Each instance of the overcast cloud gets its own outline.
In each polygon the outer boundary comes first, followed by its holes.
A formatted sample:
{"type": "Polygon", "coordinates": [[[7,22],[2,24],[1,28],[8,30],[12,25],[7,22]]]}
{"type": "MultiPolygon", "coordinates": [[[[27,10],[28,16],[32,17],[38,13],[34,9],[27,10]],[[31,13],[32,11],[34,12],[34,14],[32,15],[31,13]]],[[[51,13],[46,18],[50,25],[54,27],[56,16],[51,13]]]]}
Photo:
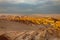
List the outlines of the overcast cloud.
{"type": "Polygon", "coordinates": [[[13,12],[21,13],[19,12],[28,13],[60,13],[60,0],[0,0],[0,12],[9,12],[7,13],[11,12],[15,13],[13,12]]]}

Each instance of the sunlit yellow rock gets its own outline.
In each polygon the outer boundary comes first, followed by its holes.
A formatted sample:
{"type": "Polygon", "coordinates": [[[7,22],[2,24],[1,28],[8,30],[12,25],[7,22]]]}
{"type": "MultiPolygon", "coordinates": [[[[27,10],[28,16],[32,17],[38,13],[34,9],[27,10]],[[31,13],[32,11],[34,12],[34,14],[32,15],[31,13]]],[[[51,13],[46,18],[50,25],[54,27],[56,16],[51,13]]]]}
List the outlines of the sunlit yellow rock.
{"type": "Polygon", "coordinates": [[[60,27],[60,21],[56,21],[56,26],[59,27],[60,27]]]}

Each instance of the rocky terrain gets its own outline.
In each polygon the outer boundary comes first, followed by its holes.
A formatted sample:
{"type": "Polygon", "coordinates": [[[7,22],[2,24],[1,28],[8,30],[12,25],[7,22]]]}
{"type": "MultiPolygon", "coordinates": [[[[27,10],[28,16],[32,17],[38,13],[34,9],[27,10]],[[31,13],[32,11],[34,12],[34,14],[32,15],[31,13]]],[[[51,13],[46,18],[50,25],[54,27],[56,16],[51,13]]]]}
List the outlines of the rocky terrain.
{"type": "Polygon", "coordinates": [[[0,40],[60,40],[60,30],[58,30],[51,28],[47,28],[49,29],[42,29],[34,31],[0,31],[0,40]]]}
{"type": "Polygon", "coordinates": [[[48,17],[36,16],[32,16],[24,15],[20,16],[14,15],[0,15],[0,40],[60,40],[60,19],[59,19],[52,17],[48,17]]]}

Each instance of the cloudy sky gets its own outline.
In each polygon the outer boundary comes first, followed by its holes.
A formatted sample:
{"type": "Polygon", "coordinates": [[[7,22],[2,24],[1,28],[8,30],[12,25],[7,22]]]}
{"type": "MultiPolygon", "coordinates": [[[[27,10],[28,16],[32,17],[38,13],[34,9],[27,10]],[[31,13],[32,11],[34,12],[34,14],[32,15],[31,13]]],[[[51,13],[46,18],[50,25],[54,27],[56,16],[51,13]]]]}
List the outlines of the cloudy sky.
{"type": "Polygon", "coordinates": [[[60,0],[0,0],[0,13],[60,13],[60,0]]]}

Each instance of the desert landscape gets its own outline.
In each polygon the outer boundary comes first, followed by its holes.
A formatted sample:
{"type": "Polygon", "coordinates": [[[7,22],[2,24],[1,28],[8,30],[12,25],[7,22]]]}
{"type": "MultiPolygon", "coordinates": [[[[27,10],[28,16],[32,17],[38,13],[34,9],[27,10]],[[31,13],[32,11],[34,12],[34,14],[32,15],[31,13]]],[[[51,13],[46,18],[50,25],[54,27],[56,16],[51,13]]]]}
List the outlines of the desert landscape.
{"type": "Polygon", "coordinates": [[[60,40],[60,0],[0,0],[0,40],[60,40]]]}
{"type": "Polygon", "coordinates": [[[60,17],[59,19],[60,15],[59,17],[60,14],[35,14],[33,15],[34,14],[28,15],[14,15],[10,14],[12,15],[9,14],[5,15],[7,14],[3,15],[5,14],[0,14],[0,40],[60,40],[60,17]]]}

